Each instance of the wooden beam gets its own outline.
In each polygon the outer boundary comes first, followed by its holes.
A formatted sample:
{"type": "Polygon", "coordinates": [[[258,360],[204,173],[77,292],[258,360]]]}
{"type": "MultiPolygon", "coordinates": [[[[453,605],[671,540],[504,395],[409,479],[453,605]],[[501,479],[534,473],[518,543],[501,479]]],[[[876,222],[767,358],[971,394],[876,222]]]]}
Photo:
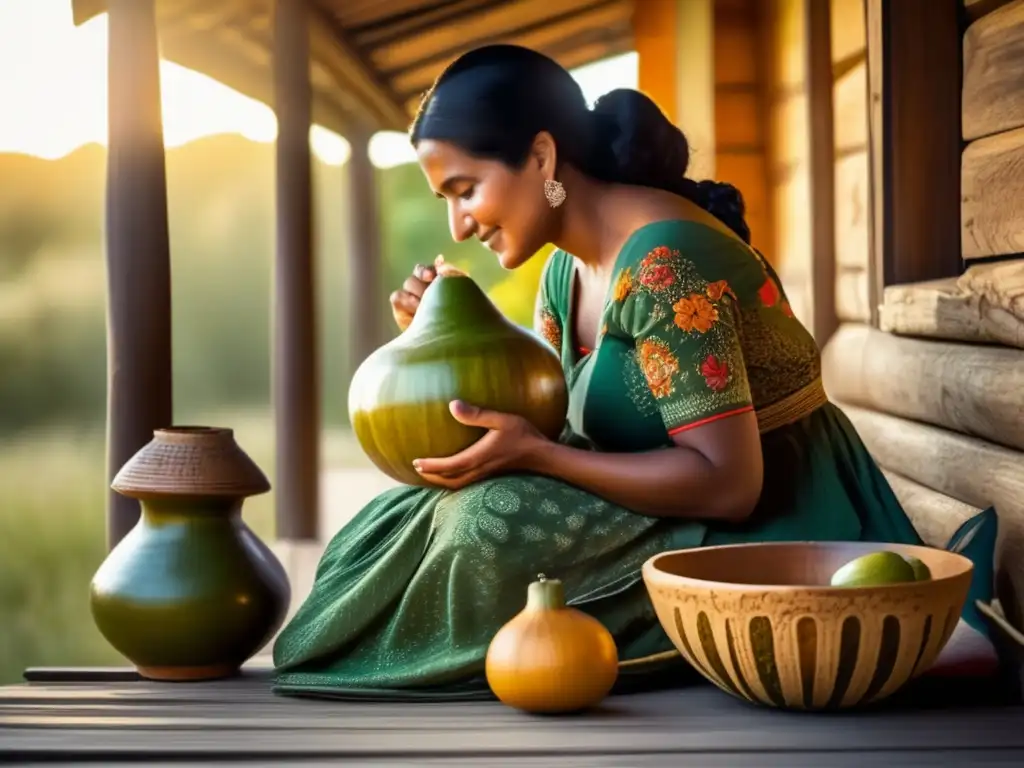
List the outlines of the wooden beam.
{"type": "MultiPolygon", "coordinates": [[[[176,39],[167,44],[162,52],[166,58],[204,73],[247,95],[273,105],[273,77],[269,60],[273,43],[260,6],[246,3],[245,23],[208,28],[209,19],[215,5],[225,5],[225,0],[203,3],[199,0],[189,0],[192,6],[184,6],[179,2],[159,2],[161,35],[172,24],[177,26],[176,39]],[[251,43],[260,46],[259,65],[255,66],[248,48],[251,43]],[[242,37],[242,46],[235,45],[242,37]],[[198,20],[198,28],[191,23],[198,20]]],[[[317,89],[314,100],[315,119],[323,126],[342,134],[351,121],[372,121],[382,128],[405,131],[410,117],[402,103],[349,39],[346,31],[337,26],[317,5],[313,4],[309,15],[311,55],[317,66],[331,72],[331,87],[317,89]]],[[[74,22],[80,24],[107,9],[110,0],[72,0],[74,22]]]]}
{"type": "Polygon", "coordinates": [[[980,343],[996,343],[1024,349],[1024,260],[973,265],[959,278],[887,287],[882,308],[880,327],[884,331],[905,335],[980,343]]]}
{"type": "MultiPolygon", "coordinates": [[[[110,0],[108,30],[108,110],[109,132],[107,162],[106,251],[108,290],[108,348],[107,473],[109,482],[124,463],[152,439],[154,429],[170,426],[173,418],[172,381],[171,281],[165,159],[160,89],[159,58],[154,0],[110,0]]],[[[112,549],[136,523],[139,515],[138,502],[110,491],[107,506],[107,542],[112,549]]]]}
{"type": "Polygon", "coordinates": [[[854,269],[868,271],[870,239],[868,216],[869,157],[866,149],[837,158],[835,166],[835,239],[836,261],[839,268],[845,270],[854,269]]]}
{"type": "Polygon", "coordinates": [[[962,119],[963,137],[968,140],[1024,126],[1024,0],[1016,1],[980,19],[967,28],[963,43],[963,92],[962,119]]]}
{"type": "Polygon", "coordinates": [[[978,507],[973,506],[933,490],[890,470],[882,470],[896,496],[921,537],[930,546],[941,548],[945,546],[958,527],[981,511],[978,507]]]}
{"type": "Polygon", "coordinates": [[[309,139],[312,109],[312,95],[309,77],[309,33],[308,0],[274,0],[273,66],[278,135],[276,145],[276,191],[277,235],[274,278],[273,392],[276,436],[276,531],[278,538],[293,540],[316,539],[318,535],[319,489],[319,424],[320,398],[313,238],[311,161],[309,139]]]}
{"type": "MultiPolygon", "coordinates": [[[[483,38],[473,38],[472,47],[488,44],[506,42],[538,50],[543,50],[560,45],[567,41],[596,39],[613,34],[618,27],[628,27],[633,10],[631,5],[620,0],[610,0],[581,11],[577,9],[561,16],[524,27],[514,27],[500,30],[483,38]]],[[[420,93],[429,88],[437,75],[468,48],[465,40],[455,48],[396,72],[390,77],[390,82],[395,91],[407,97],[415,93],[420,93]]]]}
{"type": "Polygon", "coordinates": [[[966,16],[969,21],[974,21],[992,12],[1001,7],[1015,1],[1013,0],[964,0],[966,16]]]}
{"type": "Polygon", "coordinates": [[[869,323],[871,319],[871,308],[868,289],[869,285],[867,269],[845,267],[841,264],[837,266],[835,306],[838,319],[845,322],[862,322],[869,323]]]}
{"type": "Polygon", "coordinates": [[[411,38],[419,34],[426,34],[437,27],[462,24],[467,16],[487,7],[501,5],[509,0],[436,0],[425,7],[421,7],[411,12],[407,11],[389,15],[366,23],[350,22],[347,13],[343,22],[352,29],[353,37],[357,45],[366,49],[411,38]]]}
{"type": "Polygon", "coordinates": [[[351,374],[385,339],[382,308],[386,299],[381,278],[381,229],[379,220],[377,172],[370,159],[369,152],[370,132],[353,130],[346,136],[352,149],[346,170],[346,190],[348,237],[346,245],[348,305],[347,322],[350,357],[348,370],[351,374]]]}
{"type": "Polygon", "coordinates": [[[378,70],[387,75],[438,55],[444,51],[471,44],[472,37],[467,30],[473,30],[476,35],[484,35],[515,26],[525,26],[546,20],[574,10],[579,5],[579,0],[518,0],[517,2],[481,7],[470,13],[465,14],[461,23],[433,26],[428,33],[415,34],[372,48],[370,54],[370,62],[378,70]]]}
{"type": "Polygon", "coordinates": [[[868,76],[870,93],[869,136],[871,159],[871,302],[873,322],[877,323],[877,309],[885,286],[958,275],[961,270],[958,223],[960,198],[960,0],[867,0],[868,76]]]}
{"type": "Polygon", "coordinates": [[[632,30],[638,57],[638,89],[655,101],[669,119],[675,124],[678,116],[677,102],[676,31],[679,10],[675,0],[666,0],[660,3],[648,3],[636,6],[632,20],[632,30]]]}
{"type": "Polygon", "coordinates": [[[869,94],[867,82],[867,60],[860,62],[836,80],[834,86],[835,116],[835,146],[837,151],[845,154],[855,151],[865,151],[868,144],[868,102],[869,94]]]}
{"type": "Polygon", "coordinates": [[[819,347],[823,347],[838,327],[836,303],[836,282],[835,171],[830,3],[811,1],[804,3],[806,52],[809,136],[810,213],[812,252],[812,288],[813,314],[812,333],[819,347]]]}
{"type": "Polygon", "coordinates": [[[992,256],[1011,255],[1024,253],[1024,220],[1022,202],[1024,198],[1024,127],[971,142],[963,152],[962,163],[961,243],[965,260],[992,256]]]}
{"type": "Polygon", "coordinates": [[[866,45],[865,12],[865,0],[831,0],[831,24],[832,58],[834,63],[853,61],[864,56],[866,45]]]}
{"type": "Polygon", "coordinates": [[[402,131],[406,129],[411,116],[405,110],[401,100],[375,67],[351,41],[346,31],[323,11],[319,5],[311,3],[309,14],[310,19],[309,46],[312,56],[333,72],[339,86],[350,89],[369,109],[378,128],[402,131]]]}
{"type": "Polygon", "coordinates": [[[916,339],[888,334],[866,325],[848,324],[841,327],[822,353],[823,378],[830,397],[839,401],[942,427],[984,439],[996,444],[1024,450],[1024,354],[1018,349],[916,339]]]}
{"type": "MultiPolygon", "coordinates": [[[[245,30],[231,27],[216,28],[204,32],[178,26],[166,26],[161,29],[160,42],[164,58],[194,70],[214,74],[219,81],[247,96],[268,105],[274,105],[274,81],[268,75],[271,65],[269,45],[248,37],[245,30]]],[[[315,85],[312,118],[315,123],[342,135],[359,116],[358,104],[354,109],[350,99],[346,102],[337,91],[337,84],[332,75],[326,84],[322,79],[315,85]]]]}

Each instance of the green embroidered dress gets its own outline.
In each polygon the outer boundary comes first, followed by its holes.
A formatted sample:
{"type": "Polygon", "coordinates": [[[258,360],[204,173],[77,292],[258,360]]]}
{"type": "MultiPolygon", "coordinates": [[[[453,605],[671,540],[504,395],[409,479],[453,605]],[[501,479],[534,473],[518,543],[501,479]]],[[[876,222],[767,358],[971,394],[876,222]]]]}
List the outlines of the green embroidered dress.
{"type": "Polygon", "coordinates": [[[613,452],[645,451],[672,445],[671,435],[752,409],[757,413],[764,447],[764,491],[754,515],[743,525],[719,525],[644,516],[549,477],[520,475],[491,479],[457,492],[405,487],[380,494],[331,540],[319,564],[312,593],[277,639],[274,654],[280,693],[376,698],[470,698],[489,695],[483,673],[486,649],[494,633],[524,606],[526,585],[540,572],[563,580],[570,603],[598,618],[614,634],[622,661],[653,659],[623,666],[623,677],[641,681],[664,677],[665,653],[674,649],[654,615],[639,573],[644,560],[663,550],[750,541],[791,540],[867,540],[919,543],[918,535],[845,415],[825,399],[820,383],[820,359],[814,340],[792,313],[774,271],[754,250],[733,237],[694,221],[665,221],[636,230],[619,254],[596,349],[582,352],[572,343],[574,260],[557,250],[546,266],[539,299],[540,331],[561,354],[571,398],[565,439],[586,449],[613,452]]]}

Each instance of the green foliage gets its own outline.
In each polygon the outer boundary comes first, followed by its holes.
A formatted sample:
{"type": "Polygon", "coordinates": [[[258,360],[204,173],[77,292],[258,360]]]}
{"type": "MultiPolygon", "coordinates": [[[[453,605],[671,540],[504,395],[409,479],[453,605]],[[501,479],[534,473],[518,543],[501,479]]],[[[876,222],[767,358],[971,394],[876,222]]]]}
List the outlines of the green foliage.
{"type": "MultiPolygon", "coordinates": [[[[0,289],[0,433],[46,424],[99,424],[104,417],[106,380],[105,277],[103,238],[105,152],[90,145],[56,162],[16,155],[0,155],[0,289]]],[[[264,405],[270,401],[272,304],[274,257],[274,147],[223,134],[167,151],[167,166],[172,255],[175,416],[223,406],[264,405]]],[[[474,241],[455,244],[450,237],[444,205],[432,195],[418,166],[407,165],[379,171],[383,261],[376,301],[387,328],[393,327],[386,299],[419,262],[430,262],[438,253],[470,272],[514,320],[529,325],[538,271],[530,265],[510,274],[474,241]]],[[[317,276],[324,414],[329,423],[346,424],[349,328],[346,307],[345,169],[314,162],[315,225],[318,250],[317,276]]]]}

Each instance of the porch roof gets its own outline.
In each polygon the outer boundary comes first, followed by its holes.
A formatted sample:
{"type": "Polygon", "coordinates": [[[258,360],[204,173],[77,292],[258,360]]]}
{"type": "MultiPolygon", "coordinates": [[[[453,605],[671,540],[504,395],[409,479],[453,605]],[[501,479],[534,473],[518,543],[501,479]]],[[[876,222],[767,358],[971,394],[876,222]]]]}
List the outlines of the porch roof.
{"type": "MultiPolygon", "coordinates": [[[[545,52],[570,69],[631,50],[633,43],[631,23],[634,0],[308,0],[311,9],[310,48],[310,75],[313,92],[313,121],[342,135],[354,124],[373,130],[405,130],[423,94],[446,65],[467,49],[491,42],[514,42],[545,52]]],[[[210,76],[240,92],[265,103],[272,104],[273,86],[271,58],[273,0],[156,0],[162,57],[210,76]]],[[[75,24],[80,24],[107,10],[108,0],[72,0],[75,24]]]]}

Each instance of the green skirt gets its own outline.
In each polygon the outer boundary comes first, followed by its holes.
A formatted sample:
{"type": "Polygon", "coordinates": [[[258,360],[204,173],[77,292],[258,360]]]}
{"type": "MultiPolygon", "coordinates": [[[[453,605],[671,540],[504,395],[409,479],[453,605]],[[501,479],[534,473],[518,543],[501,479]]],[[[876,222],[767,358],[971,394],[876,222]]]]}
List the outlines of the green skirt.
{"type": "MultiPolygon", "coordinates": [[[[569,603],[599,619],[614,635],[622,664],[619,688],[642,687],[688,677],[689,671],[658,622],[640,575],[643,562],[664,550],[759,541],[857,540],[919,544],[921,539],[849,421],[839,409],[829,403],[802,420],[764,435],[765,483],[756,512],[742,525],[715,525],[641,515],[555,479],[529,475],[502,476],[456,492],[403,486],[380,495],[334,536],[321,558],[311,593],[274,642],[277,693],[372,699],[458,699],[491,698],[483,673],[486,651],[494,633],[524,607],[527,585],[541,573],[563,581],[569,603]]],[[[973,609],[974,599],[991,600],[995,517],[990,509],[964,527],[984,524],[982,534],[960,535],[953,540],[971,542],[964,552],[977,563],[974,583],[964,618],[980,632],[986,627],[973,609]]]]}

